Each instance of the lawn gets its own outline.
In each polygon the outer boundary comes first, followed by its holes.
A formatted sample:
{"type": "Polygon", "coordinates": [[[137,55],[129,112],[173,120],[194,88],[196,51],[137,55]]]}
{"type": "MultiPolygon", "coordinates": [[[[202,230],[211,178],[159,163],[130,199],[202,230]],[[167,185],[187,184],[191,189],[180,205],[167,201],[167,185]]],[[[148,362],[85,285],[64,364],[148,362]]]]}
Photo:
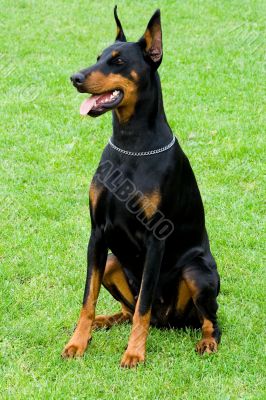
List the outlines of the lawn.
{"type": "MultiPolygon", "coordinates": [[[[110,330],[96,332],[84,359],[64,361],[60,354],[76,323],[82,299],[86,268],[86,250],[90,229],[88,210],[88,187],[102,151],[111,133],[111,113],[96,119],[79,117],[79,106],[84,96],[76,93],[69,81],[70,74],[94,62],[99,52],[114,40],[115,28],[112,13],[113,4],[107,1],[69,1],[0,0],[1,11],[0,26],[1,115],[0,124],[0,207],[1,211],[0,272],[1,306],[0,315],[0,399],[7,399],[203,399],[265,399],[265,284],[263,226],[263,184],[263,149],[265,145],[265,76],[266,70],[265,47],[265,1],[211,1],[118,1],[118,11],[128,38],[135,41],[141,36],[151,15],[157,7],[161,7],[164,41],[164,59],[160,71],[168,120],[193,166],[205,204],[207,225],[213,252],[217,260],[222,281],[219,316],[223,334],[219,352],[212,356],[199,357],[193,350],[200,332],[161,331],[154,328],[150,330],[146,365],[133,370],[121,370],[119,364],[130,330],[130,325],[117,326],[110,330]]],[[[110,313],[120,308],[102,288],[97,309],[98,313],[110,313]]]]}

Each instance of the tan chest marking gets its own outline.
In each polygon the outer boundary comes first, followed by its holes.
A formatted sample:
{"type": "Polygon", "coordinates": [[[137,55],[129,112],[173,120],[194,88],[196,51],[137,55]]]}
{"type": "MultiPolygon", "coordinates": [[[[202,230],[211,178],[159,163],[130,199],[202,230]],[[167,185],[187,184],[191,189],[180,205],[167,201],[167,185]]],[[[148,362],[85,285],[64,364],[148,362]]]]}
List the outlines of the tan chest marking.
{"type": "Polygon", "coordinates": [[[150,219],[156,212],[157,211],[161,201],[161,197],[160,193],[156,190],[150,194],[147,194],[143,196],[140,200],[140,204],[143,209],[145,214],[148,219],[150,219]]]}
{"type": "Polygon", "coordinates": [[[95,210],[97,204],[99,200],[101,194],[103,190],[103,187],[95,185],[95,184],[93,181],[90,186],[89,193],[89,197],[91,205],[93,210],[95,210]]]}

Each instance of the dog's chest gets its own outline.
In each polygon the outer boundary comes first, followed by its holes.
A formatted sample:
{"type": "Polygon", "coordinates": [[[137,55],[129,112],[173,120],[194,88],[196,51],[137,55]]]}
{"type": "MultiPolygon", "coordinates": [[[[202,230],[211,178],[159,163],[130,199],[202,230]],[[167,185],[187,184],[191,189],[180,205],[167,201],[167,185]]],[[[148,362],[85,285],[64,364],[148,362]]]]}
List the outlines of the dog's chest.
{"type": "Polygon", "coordinates": [[[124,166],[120,166],[120,168],[113,168],[107,175],[106,170],[98,172],[94,177],[90,189],[90,206],[91,216],[96,226],[103,228],[109,249],[121,249],[125,248],[128,254],[134,254],[134,258],[138,257],[142,254],[147,230],[146,226],[159,210],[161,203],[161,198],[160,183],[153,170],[146,169],[146,170],[124,166]]]}
{"type": "Polygon", "coordinates": [[[96,209],[102,205],[101,210],[101,215],[104,215],[112,220],[122,215],[126,219],[143,211],[147,218],[152,217],[153,213],[159,208],[161,201],[161,179],[159,171],[148,163],[127,163],[119,164],[108,162],[101,163],[93,179],[90,189],[90,200],[92,208],[96,209]]]}

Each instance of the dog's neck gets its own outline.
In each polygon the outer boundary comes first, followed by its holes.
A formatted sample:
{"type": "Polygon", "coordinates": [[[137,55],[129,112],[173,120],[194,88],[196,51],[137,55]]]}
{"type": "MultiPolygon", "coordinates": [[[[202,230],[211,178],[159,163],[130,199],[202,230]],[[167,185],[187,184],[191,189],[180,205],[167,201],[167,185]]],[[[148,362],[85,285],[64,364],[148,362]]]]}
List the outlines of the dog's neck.
{"type": "Polygon", "coordinates": [[[116,112],[113,112],[113,135],[112,140],[115,145],[125,150],[134,151],[138,152],[156,149],[165,146],[171,141],[172,133],[166,119],[163,104],[162,94],[159,76],[157,72],[156,72],[154,81],[149,88],[145,92],[145,96],[140,98],[137,102],[135,108],[134,113],[128,122],[124,123],[120,123],[116,112]]]}

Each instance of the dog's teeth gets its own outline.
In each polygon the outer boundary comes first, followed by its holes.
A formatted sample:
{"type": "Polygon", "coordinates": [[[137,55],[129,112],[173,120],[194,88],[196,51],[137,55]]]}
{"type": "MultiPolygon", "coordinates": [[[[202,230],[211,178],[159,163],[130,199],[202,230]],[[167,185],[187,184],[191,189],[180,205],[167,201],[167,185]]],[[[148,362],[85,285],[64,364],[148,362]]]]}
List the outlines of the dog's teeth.
{"type": "Polygon", "coordinates": [[[111,94],[116,97],[117,95],[118,97],[119,91],[116,90],[111,94]]]}

